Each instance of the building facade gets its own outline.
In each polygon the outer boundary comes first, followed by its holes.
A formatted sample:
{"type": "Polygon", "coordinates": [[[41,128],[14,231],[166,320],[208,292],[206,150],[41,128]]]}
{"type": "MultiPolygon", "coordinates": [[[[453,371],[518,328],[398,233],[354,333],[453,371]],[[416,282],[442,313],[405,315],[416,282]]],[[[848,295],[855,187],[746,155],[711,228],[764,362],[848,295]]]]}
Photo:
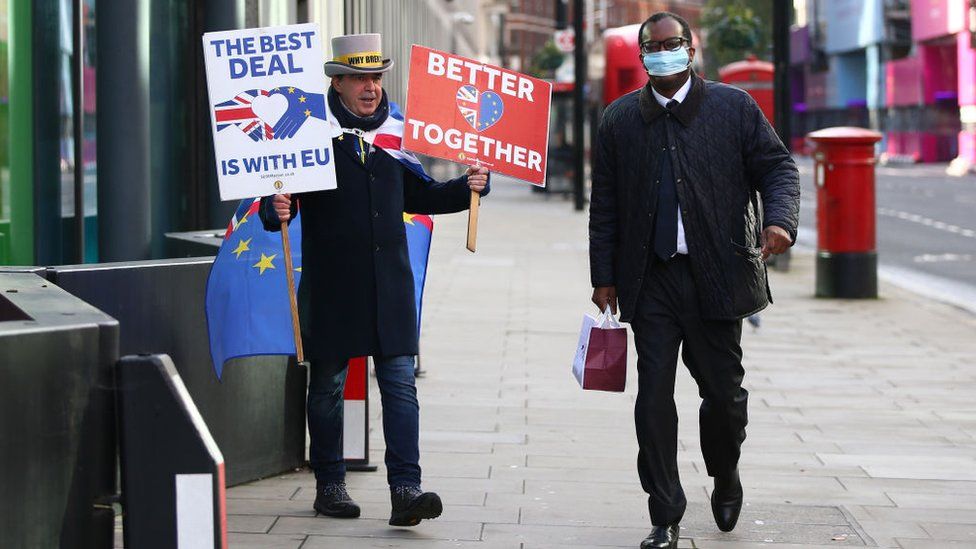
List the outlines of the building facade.
{"type": "Polygon", "coordinates": [[[976,161],[976,53],[969,28],[974,14],[974,3],[967,0],[807,0],[794,2],[798,25],[792,30],[791,51],[791,93],[794,115],[793,148],[802,151],[806,145],[802,137],[808,132],[825,127],[843,125],[867,127],[880,131],[884,137],[878,148],[883,160],[917,162],[951,162],[950,172],[965,174],[976,161]]]}
{"type": "MultiPolygon", "coordinates": [[[[533,58],[553,37],[556,29],[562,26],[573,27],[574,0],[504,0],[498,3],[504,6],[502,10],[504,16],[500,35],[504,54],[503,65],[513,70],[526,71],[532,66],[533,58]]],[[[655,12],[670,11],[678,14],[688,20],[692,28],[697,28],[705,0],[579,0],[584,2],[586,40],[591,47],[601,41],[603,32],[609,29],[641,23],[655,12]]]]}
{"type": "Polygon", "coordinates": [[[158,258],[166,255],[166,233],[224,227],[236,204],[220,202],[213,160],[201,36],[209,31],[316,21],[325,35],[323,59],[331,58],[329,37],[356,32],[382,32],[385,51],[398,65],[383,83],[395,100],[404,100],[410,44],[416,43],[484,58],[483,48],[496,36],[491,17],[481,16],[498,2],[477,0],[130,0],[123,2],[98,0],[0,0],[0,265],[49,265],[158,258]]]}

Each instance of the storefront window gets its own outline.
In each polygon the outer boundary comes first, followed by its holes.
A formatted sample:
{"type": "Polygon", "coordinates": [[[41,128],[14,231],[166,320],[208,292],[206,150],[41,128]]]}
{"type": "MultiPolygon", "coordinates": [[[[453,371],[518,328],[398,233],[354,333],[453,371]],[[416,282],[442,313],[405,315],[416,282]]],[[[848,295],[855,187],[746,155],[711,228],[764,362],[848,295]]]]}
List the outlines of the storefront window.
{"type": "Polygon", "coordinates": [[[193,37],[187,31],[190,27],[192,9],[191,2],[184,0],[167,2],[153,2],[151,7],[150,39],[151,65],[149,93],[150,109],[150,161],[151,183],[152,257],[165,256],[165,233],[173,231],[186,230],[183,221],[190,207],[187,203],[187,187],[181,183],[189,179],[189,163],[193,153],[193,142],[186,137],[192,132],[192,108],[187,90],[192,79],[193,47],[198,44],[199,37],[193,37]]]}

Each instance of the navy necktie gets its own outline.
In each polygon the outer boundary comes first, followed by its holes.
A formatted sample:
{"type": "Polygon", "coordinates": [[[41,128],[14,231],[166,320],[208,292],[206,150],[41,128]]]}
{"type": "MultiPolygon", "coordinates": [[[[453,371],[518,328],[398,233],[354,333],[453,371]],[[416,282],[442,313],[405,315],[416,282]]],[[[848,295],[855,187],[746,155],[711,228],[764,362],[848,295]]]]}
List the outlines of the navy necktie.
{"type": "MultiPolygon", "coordinates": [[[[675,181],[668,147],[666,142],[665,150],[661,151],[661,174],[658,187],[658,197],[654,235],[654,250],[656,255],[663,260],[669,260],[677,251],[677,214],[678,204],[675,181]]],[[[669,112],[679,103],[672,99],[667,105],[669,112]]]]}

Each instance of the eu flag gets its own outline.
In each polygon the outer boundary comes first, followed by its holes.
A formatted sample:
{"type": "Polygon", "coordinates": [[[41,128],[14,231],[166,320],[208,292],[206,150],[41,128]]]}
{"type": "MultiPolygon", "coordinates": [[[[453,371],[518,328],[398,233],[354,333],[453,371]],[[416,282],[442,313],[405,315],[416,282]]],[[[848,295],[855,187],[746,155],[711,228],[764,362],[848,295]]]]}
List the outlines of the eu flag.
{"type": "Polygon", "coordinates": [[[404,219],[410,264],[414,279],[417,319],[418,337],[421,323],[422,299],[426,276],[433,226],[433,219],[427,215],[403,213],[404,219]]]}
{"type": "MultiPolygon", "coordinates": [[[[260,199],[243,200],[230,223],[211,270],[207,285],[206,308],[211,354],[216,375],[221,379],[224,362],[233,358],[258,355],[296,355],[287,296],[284,261],[280,234],[264,230],[258,215],[260,199]]],[[[420,324],[421,306],[434,220],[430,216],[403,213],[410,261],[414,279],[418,330],[420,324]]],[[[300,213],[288,224],[296,288],[301,277],[301,224],[300,213]]]]}
{"type": "MultiPolygon", "coordinates": [[[[246,199],[241,202],[230,223],[209,275],[205,300],[211,353],[216,376],[221,378],[224,362],[232,358],[257,355],[296,355],[292,328],[281,236],[278,232],[265,231],[258,216],[260,199],[246,199]]],[[[301,276],[301,217],[296,217],[289,225],[289,230],[296,289],[301,276]]]]}

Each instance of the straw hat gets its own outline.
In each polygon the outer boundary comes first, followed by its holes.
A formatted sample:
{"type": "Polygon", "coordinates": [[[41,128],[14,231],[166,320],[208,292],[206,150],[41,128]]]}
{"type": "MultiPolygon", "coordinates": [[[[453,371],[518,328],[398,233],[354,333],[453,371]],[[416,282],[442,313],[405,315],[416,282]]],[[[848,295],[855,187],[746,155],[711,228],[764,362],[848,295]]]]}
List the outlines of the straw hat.
{"type": "Polygon", "coordinates": [[[374,33],[358,34],[334,37],[331,41],[334,56],[333,60],[325,63],[324,69],[326,76],[379,73],[386,72],[392,68],[394,62],[390,59],[383,59],[380,34],[374,33]]]}

